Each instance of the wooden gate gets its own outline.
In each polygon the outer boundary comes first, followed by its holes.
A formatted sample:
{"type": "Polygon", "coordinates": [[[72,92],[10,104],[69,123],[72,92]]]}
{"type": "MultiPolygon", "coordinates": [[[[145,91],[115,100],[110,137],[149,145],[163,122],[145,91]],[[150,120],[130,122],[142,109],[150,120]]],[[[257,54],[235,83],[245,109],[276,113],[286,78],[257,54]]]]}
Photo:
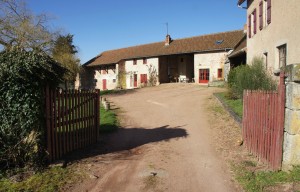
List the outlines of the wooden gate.
{"type": "Polygon", "coordinates": [[[280,82],[278,88],[278,92],[268,91],[253,91],[245,90],[243,97],[243,129],[242,127],[243,134],[243,138],[247,148],[251,153],[255,155],[262,161],[268,163],[273,170],[277,170],[281,169],[282,161],[282,154],[284,127],[285,101],[285,90],[284,75],[282,72],[280,75],[280,82]]]}
{"type": "Polygon", "coordinates": [[[46,123],[47,131],[46,129],[47,148],[49,155],[49,161],[51,162],[60,158],[66,154],[77,149],[85,147],[93,143],[96,143],[98,139],[100,118],[99,109],[99,100],[100,90],[95,90],[91,91],[85,90],[72,90],[60,91],[56,89],[52,90],[47,86],[46,91],[46,123]]]}

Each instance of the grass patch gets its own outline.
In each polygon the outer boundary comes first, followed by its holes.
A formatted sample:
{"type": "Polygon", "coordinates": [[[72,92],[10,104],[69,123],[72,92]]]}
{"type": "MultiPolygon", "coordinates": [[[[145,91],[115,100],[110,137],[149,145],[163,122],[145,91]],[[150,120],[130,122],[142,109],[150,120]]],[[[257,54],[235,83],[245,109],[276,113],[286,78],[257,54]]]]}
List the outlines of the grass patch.
{"type": "Polygon", "coordinates": [[[100,109],[100,132],[103,133],[107,133],[112,132],[118,129],[119,125],[116,114],[113,111],[109,110],[107,112],[101,104],[100,109]]]}
{"type": "Polygon", "coordinates": [[[16,182],[4,177],[0,179],[0,191],[13,192],[17,191],[44,192],[61,191],[66,184],[70,184],[76,182],[74,181],[78,181],[78,178],[81,177],[79,173],[74,172],[74,171],[71,167],[66,168],[54,167],[55,168],[51,168],[44,170],[41,172],[36,173],[20,182],[16,182]]]}
{"type": "Polygon", "coordinates": [[[228,98],[226,95],[226,93],[222,92],[224,93],[216,93],[216,95],[218,95],[228,106],[229,107],[231,108],[233,112],[237,114],[241,119],[243,115],[243,103],[241,99],[236,99],[236,100],[228,98]]]}
{"type": "Polygon", "coordinates": [[[257,163],[250,162],[247,161],[238,165],[233,165],[233,170],[234,170],[237,181],[242,185],[245,191],[250,192],[262,192],[267,190],[267,188],[278,188],[280,191],[280,185],[283,185],[282,186],[287,183],[293,183],[291,184],[299,183],[300,179],[300,166],[294,167],[291,171],[287,172],[281,171],[253,171],[253,166],[257,165],[255,164],[257,163]]]}

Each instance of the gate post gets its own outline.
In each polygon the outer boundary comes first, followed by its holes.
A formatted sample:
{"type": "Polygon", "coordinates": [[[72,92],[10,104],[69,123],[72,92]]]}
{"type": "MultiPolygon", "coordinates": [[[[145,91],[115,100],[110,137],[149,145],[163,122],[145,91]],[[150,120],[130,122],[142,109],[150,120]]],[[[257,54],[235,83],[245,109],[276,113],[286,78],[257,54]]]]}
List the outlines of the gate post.
{"type": "Polygon", "coordinates": [[[287,66],[285,70],[287,75],[286,82],[286,88],[285,115],[284,134],[283,153],[283,157],[282,168],[285,170],[289,170],[295,165],[300,165],[300,64],[293,64],[287,66]]]}
{"type": "Polygon", "coordinates": [[[49,154],[49,156],[48,158],[51,163],[52,159],[52,150],[51,133],[51,109],[50,92],[51,90],[48,84],[47,83],[45,90],[45,105],[46,123],[46,138],[47,150],[49,154]]]}

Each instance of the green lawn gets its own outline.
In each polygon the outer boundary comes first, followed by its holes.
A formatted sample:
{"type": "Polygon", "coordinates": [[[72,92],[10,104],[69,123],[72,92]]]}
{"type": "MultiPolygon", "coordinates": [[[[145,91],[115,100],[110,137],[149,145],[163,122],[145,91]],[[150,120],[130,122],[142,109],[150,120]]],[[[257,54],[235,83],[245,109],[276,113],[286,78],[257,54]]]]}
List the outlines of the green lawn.
{"type": "Polygon", "coordinates": [[[118,126],[119,126],[119,122],[118,122],[116,114],[112,110],[106,111],[102,105],[100,107],[100,132],[103,133],[112,132],[116,130],[117,130],[118,126]]]}
{"type": "Polygon", "coordinates": [[[11,192],[16,192],[20,191],[29,192],[46,192],[59,191],[67,184],[73,183],[78,181],[82,176],[74,170],[71,167],[63,168],[56,167],[54,168],[47,169],[41,172],[36,173],[20,182],[13,182],[10,180],[6,178],[0,178],[0,191],[11,192]]]}
{"type": "Polygon", "coordinates": [[[243,115],[243,103],[241,99],[236,99],[236,100],[228,98],[226,95],[227,94],[223,92],[221,93],[216,93],[216,95],[218,95],[228,106],[229,107],[231,108],[233,112],[237,114],[241,119],[243,115]]]}
{"type": "Polygon", "coordinates": [[[294,167],[291,171],[287,172],[281,171],[266,171],[258,170],[254,171],[252,170],[256,168],[256,163],[254,162],[246,161],[240,165],[232,165],[235,173],[236,178],[238,181],[243,187],[245,191],[250,192],[257,192],[270,191],[271,188],[276,189],[272,191],[279,191],[285,188],[285,184],[290,184],[299,186],[300,184],[300,167],[294,167]]]}

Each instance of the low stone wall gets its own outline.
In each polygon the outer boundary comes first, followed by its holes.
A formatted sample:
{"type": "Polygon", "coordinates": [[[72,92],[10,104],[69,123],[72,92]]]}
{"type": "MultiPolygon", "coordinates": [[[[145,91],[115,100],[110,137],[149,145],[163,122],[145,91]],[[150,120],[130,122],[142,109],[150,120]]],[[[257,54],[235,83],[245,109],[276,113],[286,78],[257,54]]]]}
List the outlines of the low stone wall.
{"type": "Polygon", "coordinates": [[[286,71],[287,76],[286,81],[286,99],[285,122],[284,133],[283,150],[283,169],[287,170],[292,168],[294,164],[295,165],[300,165],[300,64],[295,64],[287,66],[286,71]]]}

